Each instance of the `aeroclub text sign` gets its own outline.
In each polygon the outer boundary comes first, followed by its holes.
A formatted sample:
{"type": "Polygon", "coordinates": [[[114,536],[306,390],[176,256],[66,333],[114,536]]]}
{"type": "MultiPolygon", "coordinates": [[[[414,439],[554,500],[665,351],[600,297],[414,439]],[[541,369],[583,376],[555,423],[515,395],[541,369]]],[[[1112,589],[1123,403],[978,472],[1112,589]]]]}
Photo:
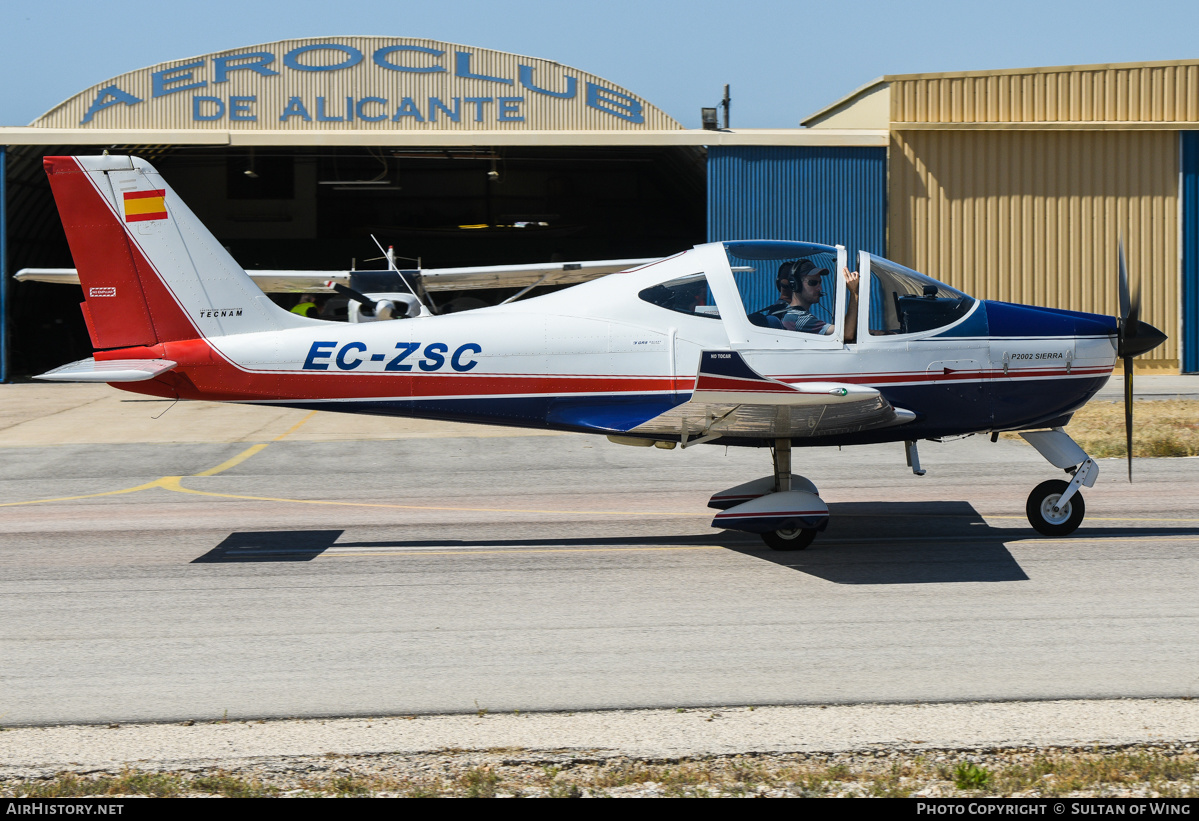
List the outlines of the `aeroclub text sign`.
{"type": "Polygon", "coordinates": [[[277,42],[162,64],[116,77],[80,93],[37,120],[33,126],[117,128],[356,129],[486,130],[501,129],[674,129],[682,126],[643,99],[599,77],[547,60],[428,40],[367,37],[350,37],[277,42]]]}

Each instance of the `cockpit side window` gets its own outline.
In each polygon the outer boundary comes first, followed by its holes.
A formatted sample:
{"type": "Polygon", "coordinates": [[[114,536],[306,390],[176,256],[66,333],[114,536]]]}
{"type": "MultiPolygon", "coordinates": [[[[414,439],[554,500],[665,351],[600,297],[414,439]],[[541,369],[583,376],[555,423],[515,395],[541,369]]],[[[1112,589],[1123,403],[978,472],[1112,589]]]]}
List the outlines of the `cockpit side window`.
{"type": "Polygon", "coordinates": [[[871,256],[870,335],[919,333],[951,324],[969,312],[975,300],[967,295],[929,277],[880,257],[871,256]]]}
{"type": "Polygon", "coordinates": [[[638,295],[640,299],[666,309],[699,317],[719,319],[720,315],[704,274],[698,273],[666,281],[642,290],[638,295]]]}
{"type": "MultiPolygon", "coordinates": [[[[836,269],[836,255],[825,253],[814,253],[803,257],[786,259],[740,259],[730,254],[730,264],[743,306],[751,324],[777,330],[796,330],[785,323],[786,313],[792,309],[794,287],[801,284],[806,273],[826,274],[836,269]]],[[[806,311],[822,325],[836,324],[833,316],[837,279],[824,275],[825,298],[808,306],[806,311]]]]}

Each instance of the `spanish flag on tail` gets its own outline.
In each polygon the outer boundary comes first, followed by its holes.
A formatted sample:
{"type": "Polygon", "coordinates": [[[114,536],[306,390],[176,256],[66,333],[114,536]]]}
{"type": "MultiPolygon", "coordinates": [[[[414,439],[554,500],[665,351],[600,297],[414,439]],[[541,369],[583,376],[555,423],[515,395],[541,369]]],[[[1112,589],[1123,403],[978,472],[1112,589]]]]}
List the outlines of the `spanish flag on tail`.
{"type": "Polygon", "coordinates": [[[128,192],[124,193],[124,209],[126,222],[135,222],[167,219],[168,215],[165,206],[165,189],[128,192]]]}

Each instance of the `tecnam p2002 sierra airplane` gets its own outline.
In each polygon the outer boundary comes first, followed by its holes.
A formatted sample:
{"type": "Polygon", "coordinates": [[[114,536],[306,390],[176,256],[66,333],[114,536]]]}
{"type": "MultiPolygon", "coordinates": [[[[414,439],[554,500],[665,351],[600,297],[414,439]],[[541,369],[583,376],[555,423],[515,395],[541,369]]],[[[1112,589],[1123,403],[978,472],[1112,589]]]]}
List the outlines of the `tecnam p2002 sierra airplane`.
{"type": "Polygon", "coordinates": [[[160,397],[279,405],[344,412],[419,417],[602,434],[619,443],[684,448],[707,443],[771,448],[773,474],[713,495],[714,527],[759,533],[772,549],[802,549],[828,524],[829,511],[812,482],[791,472],[791,447],[904,442],[913,471],[920,472],[916,440],[1018,430],[1048,461],[1072,476],[1039,484],[1025,506],[1033,527],[1047,535],[1070,534],[1084,517],[1081,487],[1094,485],[1098,466],[1061,428],[1108,380],[1118,356],[1125,360],[1127,399],[1131,398],[1131,358],[1160,344],[1164,335],[1138,319],[1121,264],[1121,318],[979,300],[881,257],[860,252],[854,277],[844,247],[787,241],[732,241],[703,244],[678,255],[535,298],[462,313],[353,325],[303,317],[274,305],[147,162],[125,156],[46,157],[45,165],[84,291],[84,313],[96,354],[43,375],[45,379],[106,382],[128,391],[160,397]],[[820,321],[819,292],[809,315],[752,304],[774,288],[779,272],[790,290],[817,289],[828,270],[839,272],[831,311],[820,321]]]}

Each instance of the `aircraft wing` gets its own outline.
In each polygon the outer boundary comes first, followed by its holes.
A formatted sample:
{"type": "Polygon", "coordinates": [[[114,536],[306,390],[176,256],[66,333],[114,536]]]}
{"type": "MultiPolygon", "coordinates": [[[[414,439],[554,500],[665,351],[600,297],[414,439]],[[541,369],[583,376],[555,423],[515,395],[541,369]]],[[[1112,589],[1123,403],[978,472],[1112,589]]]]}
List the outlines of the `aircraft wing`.
{"type": "Polygon", "coordinates": [[[684,447],[722,437],[775,438],[799,438],[837,435],[907,423],[917,418],[913,412],[895,408],[875,389],[864,386],[824,381],[789,384],[763,376],[752,369],[737,352],[705,350],[701,355],[695,390],[690,400],[627,431],[636,434],[664,434],[681,435],[684,447]]]}
{"type": "Polygon", "coordinates": [[[508,287],[521,287],[540,284],[547,285],[575,284],[597,278],[606,274],[628,270],[658,261],[659,258],[630,259],[546,263],[526,265],[506,265],[429,269],[421,269],[420,273],[426,289],[430,291],[442,291],[508,287]]]}
{"type": "MultiPolygon", "coordinates": [[[[424,269],[418,270],[425,288],[432,292],[493,288],[573,284],[656,262],[657,258],[610,260],[424,269]]],[[[327,282],[349,285],[350,271],[251,270],[246,272],[265,293],[311,293],[332,292],[327,282]]],[[[23,268],[14,275],[16,280],[67,284],[79,284],[78,276],[75,268],[23,268]]]]}

